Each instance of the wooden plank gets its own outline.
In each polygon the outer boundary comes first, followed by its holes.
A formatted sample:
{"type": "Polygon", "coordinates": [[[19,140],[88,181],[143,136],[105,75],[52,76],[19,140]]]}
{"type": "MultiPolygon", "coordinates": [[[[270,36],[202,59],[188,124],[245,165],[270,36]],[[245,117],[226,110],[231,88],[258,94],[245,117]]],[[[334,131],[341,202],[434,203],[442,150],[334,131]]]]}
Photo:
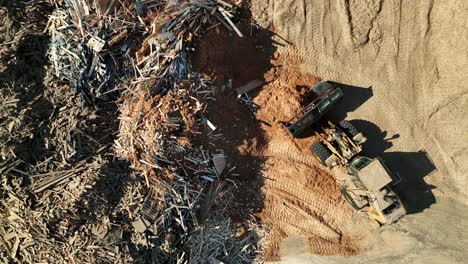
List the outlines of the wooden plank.
{"type": "Polygon", "coordinates": [[[217,2],[229,8],[232,8],[233,6],[233,5],[222,0],[217,0],[217,2]]]}
{"type": "Polygon", "coordinates": [[[223,16],[226,20],[231,26],[234,30],[239,36],[239,37],[243,37],[243,35],[239,30],[234,24],[227,14],[226,13],[224,9],[220,7],[221,8],[218,8],[219,11],[223,16]]]}
{"type": "Polygon", "coordinates": [[[246,84],[235,89],[238,95],[240,95],[248,92],[262,85],[264,83],[260,80],[256,79],[251,81],[246,84]]]}

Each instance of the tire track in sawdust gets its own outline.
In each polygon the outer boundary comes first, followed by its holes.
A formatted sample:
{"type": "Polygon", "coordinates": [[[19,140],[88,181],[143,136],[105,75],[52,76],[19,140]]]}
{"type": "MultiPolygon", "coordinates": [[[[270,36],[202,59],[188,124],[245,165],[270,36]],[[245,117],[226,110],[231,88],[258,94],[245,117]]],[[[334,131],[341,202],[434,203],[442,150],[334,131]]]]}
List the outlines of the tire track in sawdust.
{"type": "Polygon", "coordinates": [[[293,204],[298,203],[302,203],[305,209],[309,211],[309,215],[320,221],[325,225],[335,230],[339,230],[339,226],[343,224],[343,220],[342,216],[347,214],[342,211],[343,207],[341,207],[341,201],[338,202],[334,201],[328,197],[321,195],[315,193],[313,189],[283,181],[273,181],[269,180],[266,185],[276,197],[283,201],[285,201],[293,204]],[[334,205],[340,205],[335,207],[334,205]]]}
{"type": "Polygon", "coordinates": [[[306,245],[308,246],[308,250],[312,253],[324,255],[335,255],[339,254],[344,255],[351,255],[357,252],[356,246],[352,240],[346,237],[342,238],[338,244],[336,241],[331,241],[326,239],[322,237],[313,236],[306,239],[306,245]]]}
{"type": "Polygon", "coordinates": [[[270,142],[267,154],[271,153],[281,160],[275,163],[287,167],[295,166],[298,175],[291,175],[290,170],[285,173],[280,169],[265,182],[266,186],[271,187],[274,191],[276,195],[279,195],[286,199],[291,199],[291,194],[295,200],[304,202],[311,210],[322,218],[327,224],[335,229],[342,225],[344,220],[343,216],[352,214],[353,212],[345,202],[341,194],[333,177],[324,170],[316,166],[317,162],[311,155],[303,154],[292,142],[275,140],[270,142]]]}
{"type": "Polygon", "coordinates": [[[290,141],[275,139],[269,142],[268,151],[272,154],[280,155],[284,158],[288,158],[289,160],[299,162],[307,166],[311,167],[315,169],[320,169],[317,167],[318,163],[312,156],[302,153],[299,149],[294,143],[290,141]]]}
{"type": "Polygon", "coordinates": [[[256,117],[261,124],[269,143],[260,150],[256,149],[256,154],[265,156],[262,172],[264,179],[262,190],[264,197],[264,206],[260,215],[263,222],[270,227],[272,231],[266,249],[265,260],[279,260],[279,245],[285,237],[302,237],[310,252],[321,255],[346,255],[355,254],[358,250],[359,238],[350,233],[349,226],[354,227],[353,219],[356,214],[343,198],[331,172],[320,164],[309,151],[309,145],[317,140],[314,136],[299,138],[292,138],[280,123],[288,120],[314,99],[311,87],[320,80],[313,76],[302,73],[298,66],[300,61],[295,52],[291,52],[287,58],[280,58],[276,63],[282,67],[275,67],[264,76],[267,83],[252,100],[260,107],[256,117]]]}
{"type": "Polygon", "coordinates": [[[269,158],[265,165],[263,173],[266,178],[263,189],[266,197],[266,209],[263,215],[267,222],[285,236],[301,236],[305,238],[307,246],[311,252],[324,255],[337,254],[349,255],[356,251],[350,244],[342,229],[342,227],[353,212],[344,201],[334,179],[330,173],[319,167],[316,160],[299,149],[291,138],[278,136],[270,142],[265,152],[269,158]]]}
{"type": "MultiPolygon", "coordinates": [[[[341,235],[338,231],[334,230],[327,225],[305,209],[306,204],[300,203],[295,204],[276,197],[270,197],[276,200],[281,206],[276,207],[266,213],[270,218],[273,217],[277,219],[282,219],[280,227],[282,229],[287,233],[297,235],[302,235],[304,230],[308,233],[313,233],[323,238],[326,238],[336,242],[340,239],[341,235]]],[[[278,223],[273,223],[271,224],[275,225],[278,223]]]]}

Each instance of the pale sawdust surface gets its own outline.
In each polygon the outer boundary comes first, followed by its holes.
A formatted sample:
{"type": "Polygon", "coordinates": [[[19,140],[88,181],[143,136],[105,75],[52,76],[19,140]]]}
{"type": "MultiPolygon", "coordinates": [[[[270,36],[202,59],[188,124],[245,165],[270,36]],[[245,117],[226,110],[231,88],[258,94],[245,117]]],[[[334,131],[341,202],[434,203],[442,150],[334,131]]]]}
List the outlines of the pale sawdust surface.
{"type": "Polygon", "coordinates": [[[318,257],[301,251],[300,242],[284,243],[282,253],[285,263],[401,263],[464,263],[467,256],[468,240],[466,231],[467,187],[468,149],[465,140],[468,136],[468,91],[466,87],[468,59],[465,47],[468,39],[467,24],[468,5],[466,1],[415,1],[407,2],[382,0],[368,1],[328,1],[322,0],[298,1],[252,0],[252,13],[260,25],[270,28],[297,48],[304,60],[302,70],[319,77],[362,88],[345,92],[346,100],[350,107],[343,106],[341,117],[366,120],[379,130],[366,145],[366,151],[375,156],[391,157],[395,169],[416,178],[405,182],[414,184],[414,190],[406,187],[405,200],[410,201],[411,214],[403,218],[398,224],[380,229],[368,243],[369,249],[359,256],[350,258],[318,257]],[[434,163],[436,170],[428,170],[426,165],[421,165],[420,150],[427,152],[426,159],[434,163]],[[381,143],[394,135],[393,140],[381,143]]]}

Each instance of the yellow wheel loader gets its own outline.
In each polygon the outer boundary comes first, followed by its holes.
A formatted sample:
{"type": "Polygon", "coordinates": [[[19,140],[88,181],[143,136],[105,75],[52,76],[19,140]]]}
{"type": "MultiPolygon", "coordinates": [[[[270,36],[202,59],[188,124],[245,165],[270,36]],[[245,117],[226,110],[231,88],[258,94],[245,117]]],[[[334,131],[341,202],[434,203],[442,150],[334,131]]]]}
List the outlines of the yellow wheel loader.
{"type": "Polygon", "coordinates": [[[312,144],[311,151],[318,160],[323,164],[331,168],[337,166],[346,168],[346,172],[338,173],[337,180],[341,187],[341,192],[349,203],[357,210],[365,211],[371,219],[382,225],[394,223],[407,213],[400,199],[390,186],[398,183],[397,175],[392,174],[380,158],[372,159],[362,156],[357,156],[362,150],[361,144],[367,140],[349,121],[343,120],[336,126],[331,123],[320,131],[315,133],[319,136],[320,141],[312,144]]]}

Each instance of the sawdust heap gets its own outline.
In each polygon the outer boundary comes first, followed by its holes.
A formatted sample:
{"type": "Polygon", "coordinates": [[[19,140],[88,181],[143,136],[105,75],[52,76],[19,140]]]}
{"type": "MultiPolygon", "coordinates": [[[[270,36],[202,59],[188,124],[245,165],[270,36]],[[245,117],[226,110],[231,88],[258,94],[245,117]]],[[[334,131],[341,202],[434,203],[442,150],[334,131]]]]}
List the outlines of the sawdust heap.
{"type": "Polygon", "coordinates": [[[307,246],[312,253],[323,255],[343,255],[356,254],[359,250],[353,238],[343,230],[343,226],[349,223],[354,212],[344,200],[334,179],[330,172],[317,162],[309,152],[309,147],[316,139],[312,136],[299,139],[294,139],[287,134],[284,128],[280,125],[280,121],[287,121],[303,107],[315,97],[310,88],[320,80],[312,76],[301,72],[296,63],[298,57],[287,55],[276,60],[274,64],[290,62],[279,67],[275,67],[265,75],[267,83],[253,100],[261,107],[256,117],[263,125],[266,134],[271,139],[263,154],[268,157],[262,171],[265,181],[262,190],[265,196],[265,205],[261,215],[262,221],[273,228],[273,236],[266,253],[266,259],[278,259],[279,242],[285,237],[304,237],[307,246]]]}

